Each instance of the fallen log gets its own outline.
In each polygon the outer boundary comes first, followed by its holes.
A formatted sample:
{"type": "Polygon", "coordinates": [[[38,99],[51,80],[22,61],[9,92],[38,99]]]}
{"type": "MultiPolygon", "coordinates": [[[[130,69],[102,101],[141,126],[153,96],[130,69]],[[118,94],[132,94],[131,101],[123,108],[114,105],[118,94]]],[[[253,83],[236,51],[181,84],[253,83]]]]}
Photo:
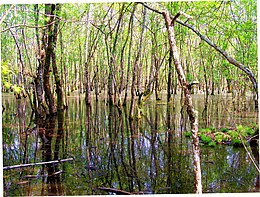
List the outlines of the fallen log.
{"type": "Polygon", "coordinates": [[[19,168],[29,167],[39,165],[43,165],[52,164],[61,163],[69,161],[71,161],[74,159],[72,158],[67,158],[69,159],[64,159],[51,161],[43,162],[36,163],[24,164],[17,165],[11,166],[7,166],[3,167],[3,170],[9,170],[19,168]]]}

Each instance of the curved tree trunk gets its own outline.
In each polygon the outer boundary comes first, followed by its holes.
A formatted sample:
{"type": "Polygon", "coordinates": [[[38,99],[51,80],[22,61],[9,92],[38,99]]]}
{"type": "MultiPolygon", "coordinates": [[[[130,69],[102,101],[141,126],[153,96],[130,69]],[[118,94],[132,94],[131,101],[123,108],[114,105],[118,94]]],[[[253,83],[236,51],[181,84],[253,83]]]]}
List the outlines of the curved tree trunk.
{"type": "Polygon", "coordinates": [[[198,133],[198,122],[197,113],[194,108],[192,103],[192,99],[184,73],[182,66],[180,63],[180,60],[179,55],[177,49],[174,31],[174,23],[176,19],[180,16],[179,12],[172,20],[168,13],[164,12],[163,11],[164,20],[165,18],[167,28],[169,41],[170,43],[170,47],[173,54],[174,63],[178,76],[179,81],[184,91],[185,97],[185,102],[187,106],[187,112],[189,116],[192,133],[193,145],[193,152],[194,176],[195,174],[194,181],[196,193],[202,193],[201,173],[200,160],[199,142],[198,133]]]}

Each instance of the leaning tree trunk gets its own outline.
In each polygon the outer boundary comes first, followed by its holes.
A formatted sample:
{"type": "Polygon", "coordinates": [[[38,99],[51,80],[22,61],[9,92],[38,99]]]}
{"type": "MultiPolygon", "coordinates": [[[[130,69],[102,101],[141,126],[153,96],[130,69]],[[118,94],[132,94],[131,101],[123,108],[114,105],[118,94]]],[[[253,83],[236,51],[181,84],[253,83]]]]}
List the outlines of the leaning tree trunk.
{"type": "Polygon", "coordinates": [[[182,66],[180,63],[179,55],[177,49],[174,31],[174,23],[181,13],[179,12],[172,20],[168,13],[164,12],[163,11],[164,20],[165,18],[168,34],[168,36],[173,57],[176,70],[178,74],[178,78],[181,85],[184,91],[185,96],[185,100],[187,107],[187,112],[189,116],[191,126],[193,143],[193,156],[195,180],[194,184],[195,184],[196,193],[202,193],[201,175],[200,158],[199,144],[198,131],[198,124],[197,113],[194,108],[192,102],[192,98],[190,92],[188,88],[188,84],[186,80],[182,66]]]}

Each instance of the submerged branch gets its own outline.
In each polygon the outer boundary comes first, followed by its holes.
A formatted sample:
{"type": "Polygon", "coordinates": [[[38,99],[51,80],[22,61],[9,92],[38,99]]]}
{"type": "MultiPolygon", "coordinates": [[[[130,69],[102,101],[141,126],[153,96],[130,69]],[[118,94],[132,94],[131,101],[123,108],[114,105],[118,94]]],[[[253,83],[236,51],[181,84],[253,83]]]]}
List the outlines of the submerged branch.
{"type": "Polygon", "coordinates": [[[7,166],[3,167],[3,170],[9,170],[19,168],[29,167],[39,165],[53,164],[65,162],[74,160],[72,159],[74,158],[67,158],[69,159],[64,159],[51,161],[43,162],[36,163],[24,164],[17,165],[11,166],[7,166]]]}

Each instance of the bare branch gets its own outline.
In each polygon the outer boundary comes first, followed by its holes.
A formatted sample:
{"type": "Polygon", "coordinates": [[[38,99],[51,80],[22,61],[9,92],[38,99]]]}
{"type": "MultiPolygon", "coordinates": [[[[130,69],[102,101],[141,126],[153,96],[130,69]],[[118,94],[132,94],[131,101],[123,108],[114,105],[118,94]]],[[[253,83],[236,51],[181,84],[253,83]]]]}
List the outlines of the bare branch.
{"type": "Polygon", "coordinates": [[[142,5],[150,10],[151,10],[159,14],[163,14],[163,12],[161,12],[155,9],[150,7],[146,4],[143,2],[137,2],[138,4],[142,4],[142,5]]]}
{"type": "Polygon", "coordinates": [[[174,23],[181,14],[180,13],[179,11],[174,17],[172,20],[171,25],[175,24],[174,23]]]}
{"type": "Polygon", "coordinates": [[[182,15],[186,17],[188,19],[184,22],[186,23],[189,19],[193,19],[191,18],[193,17],[181,11],[179,11],[174,17],[172,20],[171,24],[173,24],[177,19],[180,15],[182,15]]]}

